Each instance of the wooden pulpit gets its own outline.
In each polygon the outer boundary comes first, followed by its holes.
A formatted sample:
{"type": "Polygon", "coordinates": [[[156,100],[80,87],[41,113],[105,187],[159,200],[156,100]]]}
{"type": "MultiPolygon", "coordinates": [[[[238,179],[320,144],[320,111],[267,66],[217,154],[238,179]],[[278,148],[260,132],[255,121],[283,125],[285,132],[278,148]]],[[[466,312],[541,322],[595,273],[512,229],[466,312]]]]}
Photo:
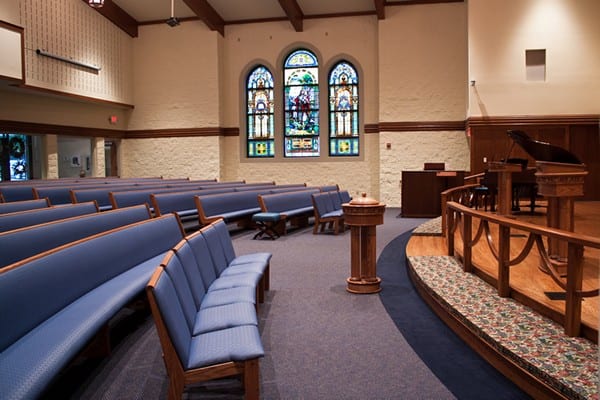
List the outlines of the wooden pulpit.
{"type": "MultiPolygon", "coordinates": [[[[576,164],[541,161],[536,161],[537,172],[535,174],[538,187],[538,193],[547,198],[548,202],[547,215],[547,226],[553,228],[569,231],[574,231],[574,197],[583,196],[584,178],[588,174],[585,164],[576,164]]],[[[567,243],[550,239],[548,245],[548,254],[553,258],[563,261],[567,259],[567,243]]]]}
{"type": "Polygon", "coordinates": [[[522,171],[522,167],[521,164],[508,163],[504,162],[490,162],[488,165],[488,172],[497,172],[498,177],[497,214],[503,216],[512,216],[512,173],[522,171]]]}

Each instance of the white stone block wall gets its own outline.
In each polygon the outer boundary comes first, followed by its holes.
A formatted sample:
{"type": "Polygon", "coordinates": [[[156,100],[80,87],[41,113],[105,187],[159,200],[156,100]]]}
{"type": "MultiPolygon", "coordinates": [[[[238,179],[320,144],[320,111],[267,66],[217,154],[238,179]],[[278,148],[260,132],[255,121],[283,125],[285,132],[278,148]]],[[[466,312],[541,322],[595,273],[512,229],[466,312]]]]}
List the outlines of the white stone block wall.
{"type": "Polygon", "coordinates": [[[444,162],[447,170],[469,170],[470,160],[470,153],[468,139],[463,131],[446,131],[444,132],[382,132],[379,137],[380,153],[380,180],[381,200],[391,207],[401,207],[401,178],[403,170],[422,170],[425,162],[444,162]],[[389,142],[390,148],[386,149],[389,142]]]}
{"type": "Polygon", "coordinates": [[[209,136],[207,137],[140,139],[128,139],[122,141],[118,151],[120,162],[120,177],[140,177],[161,176],[169,178],[210,179],[219,178],[220,163],[219,148],[219,136],[209,136]]]}

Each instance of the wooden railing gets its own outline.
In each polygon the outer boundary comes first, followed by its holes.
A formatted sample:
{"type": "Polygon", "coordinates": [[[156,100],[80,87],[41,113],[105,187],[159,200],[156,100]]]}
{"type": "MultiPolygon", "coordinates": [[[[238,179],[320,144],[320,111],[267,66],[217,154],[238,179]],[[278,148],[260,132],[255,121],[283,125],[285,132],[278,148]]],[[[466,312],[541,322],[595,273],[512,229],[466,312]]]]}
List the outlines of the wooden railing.
{"type": "Polygon", "coordinates": [[[441,208],[442,212],[441,219],[441,229],[442,235],[446,234],[447,221],[447,217],[445,212],[446,208],[446,204],[451,201],[459,203],[468,206],[472,206],[474,201],[473,197],[474,193],[473,189],[481,185],[477,183],[451,188],[446,190],[441,193],[441,208]]]}
{"type": "Polygon", "coordinates": [[[539,252],[541,268],[547,272],[555,283],[565,291],[564,330],[567,336],[581,336],[581,311],[583,298],[599,296],[599,289],[583,291],[583,261],[584,247],[600,249],[600,238],[551,228],[475,210],[457,202],[448,201],[444,210],[447,220],[446,240],[448,255],[455,255],[455,233],[458,229],[462,239],[463,268],[465,272],[473,272],[472,248],[484,237],[497,263],[497,290],[500,297],[510,296],[510,267],[520,263],[530,254],[534,244],[539,252]],[[544,239],[566,241],[568,245],[567,261],[559,261],[551,258],[547,251],[544,239]],[[511,244],[510,235],[512,229],[526,233],[527,237],[524,247],[515,258],[510,259],[511,244]],[[491,223],[498,226],[498,244],[494,243],[490,227],[491,223]],[[473,234],[473,217],[480,220],[475,234],[473,234]],[[566,270],[566,275],[559,273],[561,268],[566,270]]]}

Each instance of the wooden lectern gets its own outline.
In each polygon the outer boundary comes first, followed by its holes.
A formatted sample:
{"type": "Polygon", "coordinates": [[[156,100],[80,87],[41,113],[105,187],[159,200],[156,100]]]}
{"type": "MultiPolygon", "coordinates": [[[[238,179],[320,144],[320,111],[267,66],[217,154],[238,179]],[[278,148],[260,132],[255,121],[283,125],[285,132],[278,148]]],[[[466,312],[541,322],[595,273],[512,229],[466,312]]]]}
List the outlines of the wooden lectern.
{"type": "MultiPolygon", "coordinates": [[[[548,227],[569,231],[574,231],[574,197],[583,196],[584,179],[587,174],[586,167],[576,156],[565,149],[547,143],[534,140],[521,131],[513,131],[509,130],[508,135],[532,157],[536,160],[537,171],[535,175],[539,193],[548,199],[547,220],[548,227]]],[[[548,253],[551,258],[560,261],[566,261],[568,252],[567,243],[550,239],[548,245],[548,253]]]]}
{"type": "Polygon", "coordinates": [[[344,213],[345,223],[351,227],[351,275],[347,280],[347,291],[352,293],[365,294],[377,293],[381,290],[380,285],[381,279],[376,276],[376,225],[383,224],[383,216],[385,209],[385,204],[366,197],[366,193],[363,193],[361,198],[355,199],[342,205],[344,213]]]}
{"type": "MultiPolygon", "coordinates": [[[[563,163],[540,161],[536,161],[537,172],[535,174],[538,187],[538,193],[548,199],[547,220],[547,226],[550,227],[568,231],[574,231],[574,197],[583,196],[584,178],[588,173],[585,169],[585,164],[579,164],[563,163]]],[[[562,261],[566,260],[568,251],[566,242],[561,242],[554,239],[550,239],[548,245],[548,253],[551,257],[562,261]]]]}
{"type": "Polygon", "coordinates": [[[496,172],[498,175],[498,179],[497,214],[506,217],[512,215],[512,173],[522,171],[522,167],[520,164],[516,164],[503,162],[490,162],[488,165],[488,172],[496,172]]]}

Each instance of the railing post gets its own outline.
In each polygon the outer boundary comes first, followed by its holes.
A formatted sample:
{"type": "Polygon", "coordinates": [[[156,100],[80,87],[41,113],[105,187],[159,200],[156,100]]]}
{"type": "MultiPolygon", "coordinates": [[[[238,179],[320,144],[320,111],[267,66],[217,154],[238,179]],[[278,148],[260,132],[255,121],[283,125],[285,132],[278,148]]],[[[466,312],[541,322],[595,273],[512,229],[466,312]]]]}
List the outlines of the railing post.
{"type": "Polygon", "coordinates": [[[442,193],[441,196],[441,229],[442,235],[445,235],[447,227],[447,214],[446,210],[447,200],[448,197],[446,193],[442,193]]]}
{"type": "Polygon", "coordinates": [[[470,273],[473,269],[472,264],[472,248],[471,244],[472,240],[472,215],[463,214],[463,258],[464,256],[463,265],[463,270],[470,273]]]}
{"type": "Polygon", "coordinates": [[[583,246],[573,243],[568,243],[568,249],[566,293],[565,314],[565,334],[572,337],[579,336],[581,327],[581,311],[582,299],[578,292],[582,290],[583,270],[582,262],[583,258],[583,246]]]}
{"type": "Polygon", "coordinates": [[[447,215],[446,241],[447,243],[447,252],[449,256],[454,256],[454,223],[455,225],[454,210],[447,207],[445,211],[447,215]]]}
{"type": "Polygon", "coordinates": [[[509,268],[510,254],[510,226],[499,225],[499,237],[498,260],[498,278],[497,289],[500,297],[509,297],[510,293],[510,289],[509,276],[510,272],[509,268]]]}

